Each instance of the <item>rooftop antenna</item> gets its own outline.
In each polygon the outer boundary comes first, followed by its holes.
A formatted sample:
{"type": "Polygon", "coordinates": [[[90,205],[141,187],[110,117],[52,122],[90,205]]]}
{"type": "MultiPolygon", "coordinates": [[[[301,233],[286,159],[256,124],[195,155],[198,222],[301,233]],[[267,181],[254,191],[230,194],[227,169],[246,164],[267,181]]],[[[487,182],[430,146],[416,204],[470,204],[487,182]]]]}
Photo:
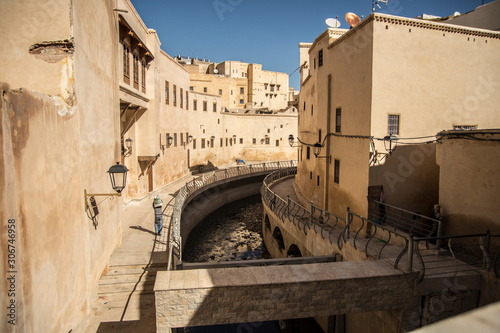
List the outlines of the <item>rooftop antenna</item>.
{"type": "Polygon", "coordinates": [[[379,3],[384,3],[387,7],[387,5],[389,1],[390,0],[372,0],[372,12],[373,14],[376,10],[375,6],[376,6],[380,9],[381,9],[381,5],[380,7],[379,3]]]}
{"type": "Polygon", "coordinates": [[[338,17],[337,15],[335,19],[331,18],[326,19],[325,22],[330,28],[339,28],[341,25],[340,20],[339,22],[338,17]]]}
{"type": "Polygon", "coordinates": [[[352,28],[359,24],[361,21],[361,20],[355,13],[349,12],[347,14],[346,12],[345,18],[347,22],[350,26],[352,28]]]}

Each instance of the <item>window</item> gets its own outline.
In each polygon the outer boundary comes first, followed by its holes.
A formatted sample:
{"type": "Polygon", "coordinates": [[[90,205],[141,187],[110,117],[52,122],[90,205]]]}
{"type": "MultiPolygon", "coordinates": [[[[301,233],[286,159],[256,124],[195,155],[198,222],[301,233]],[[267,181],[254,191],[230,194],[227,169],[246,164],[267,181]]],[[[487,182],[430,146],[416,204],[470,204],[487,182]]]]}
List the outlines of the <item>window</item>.
{"type": "Polygon", "coordinates": [[[189,94],[187,90],[186,93],[186,110],[189,110],[189,97],[188,93],[189,94]]]}
{"type": "Polygon", "coordinates": [[[278,148],[279,144],[279,140],[276,140],[276,145],[278,148]]]}
{"type": "Polygon", "coordinates": [[[265,139],[265,144],[268,145],[270,144],[270,138],[268,137],[266,138],[265,139]]]}
{"type": "Polygon", "coordinates": [[[243,144],[243,138],[240,138],[239,141],[240,144],[243,144]]]}
{"type": "Polygon", "coordinates": [[[253,144],[256,144],[256,138],[253,138],[252,141],[253,144]]]}
{"type": "Polygon", "coordinates": [[[213,112],[217,112],[217,104],[215,101],[213,104],[213,112]]]}
{"type": "Polygon", "coordinates": [[[306,109],[306,103],[304,100],[303,108],[304,112],[306,109]]]}
{"type": "Polygon", "coordinates": [[[205,139],[203,139],[205,138],[201,139],[201,148],[204,149],[205,147],[205,139]]]}
{"type": "Polygon", "coordinates": [[[207,111],[207,101],[203,101],[203,111],[207,111]]]}
{"type": "Polygon", "coordinates": [[[228,145],[228,138],[226,138],[225,142],[226,140],[226,148],[228,145]]]}
{"type": "Polygon", "coordinates": [[[210,144],[211,148],[214,148],[214,139],[211,138],[210,140],[210,144]]]}
{"type": "Polygon", "coordinates": [[[323,64],[323,49],[321,49],[320,51],[319,49],[318,56],[318,67],[321,67],[323,64]]]}
{"type": "Polygon", "coordinates": [[[283,128],[283,124],[280,124],[280,128],[283,128]]]}
{"type": "Polygon", "coordinates": [[[177,105],[176,92],[176,85],[173,85],[173,105],[175,106],[177,105]]]}
{"type": "Polygon", "coordinates": [[[142,62],[141,63],[141,80],[142,92],[145,93],[146,91],[146,65],[144,61],[142,62]]]}
{"type": "Polygon", "coordinates": [[[233,90],[231,90],[231,95],[233,95],[233,90]]]}
{"type": "Polygon", "coordinates": [[[310,175],[310,180],[312,180],[312,172],[310,172],[309,177],[310,175]]]}
{"type": "Polygon", "coordinates": [[[231,139],[229,141],[231,147],[233,144],[233,140],[231,139]]]}
{"type": "Polygon", "coordinates": [[[317,185],[319,188],[320,184],[320,177],[321,176],[317,175],[317,185]]]}
{"type": "Polygon", "coordinates": [[[192,91],[194,90],[194,87],[192,86],[190,86],[189,90],[192,91]]]}
{"type": "Polygon", "coordinates": [[[338,133],[342,132],[341,131],[341,108],[337,108],[336,111],[336,124],[335,131],[338,133]]]}
{"type": "Polygon", "coordinates": [[[222,89],[219,89],[219,95],[222,95],[222,89]]]}
{"type": "Polygon", "coordinates": [[[242,86],[240,89],[240,94],[244,94],[244,89],[242,86]]]}
{"type": "Polygon", "coordinates": [[[180,133],[180,145],[183,145],[184,143],[183,137],[183,133],[180,133]]]}
{"type": "Polygon", "coordinates": [[[281,90],[280,89],[280,85],[277,85],[277,91],[281,90]]]}
{"type": "Polygon", "coordinates": [[[207,87],[204,87],[203,90],[206,94],[207,91],[207,87]]]}
{"type": "Polygon", "coordinates": [[[220,119],[218,119],[218,124],[220,124],[220,119]]]}
{"type": "Polygon", "coordinates": [[[311,105],[311,115],[313,115],[313,105],[311,105]]]}
{"type": "Polygon", "coordinates": [[[220,138],[220,147],[223,147],[223,138],[220,138]]]}
{"type": "Polygon", "coordinates": [[[323,130],[319,129],[318,134],[318,142],[321,143],[322,143],[322,131],[323,130]]]}
{"type": "Polygon", "coordinates": [[[265,90],[269,89],[268,88],[268,84],[264,84],[265,90]]]}
{"type": "Polygon", "coordinates": [[[307,146],[306,153],[306,158],[309,159],[310,159],[310,148],[311,147],[307,146]]]}
{"type": "Polygon", "coordinates": [[[193,139],[193,150],[196,149],[196,139],[193,139]]]}
{"type": "Polygon", "coordinates": [[[134,53],[133,58],[133,75],[134,87],[135,89],[139,89],[139,60],[138,58],[134,53]]]}
{"type": "Polygon", "coordinates": [[[180,99],[179,97],[180,103],[180,108],[183,108],[183,90],[184,89],[180,88],[180,99]]]}
{"type": "Polygon", "coordinates": [[[337,160],[337,158],[334,162],[334,183],[339,184],[340,168],[340,160],[337,160]]]}
{"type": "Polygon", "coordinates": [[[272,84],[270,86],[270,91],[273,92],[274,92],[275,88],[275,86],[276,85],[272,84]]]}
{"type": "Polygon", "coordinates": [[[170,137],[169,133],[166,133],[166,147],[169,148],[170,146],[170,144],[168,138],[170,137]]]}
{"type": "Polygon", "coordinates": [[[244,104],[244,99],[240,99],[240,104],[244,104]]]}
{"type": "Polygon", "coordinates": [[[399,125],[400,120],[399,115],[390,115],[392,114],[388,115],[388,134],[391,135],[399,135],[399,125]]]}
{"type": "Polygon", "coordinates": [[[316,69],[316,58],[314,58],[314,69],[316,69]]]}
{"type": "Polygon", "coordinates": [[[195,98],[193,101],[193,110],[196,111],[197,111],[197,101],[195,98]]]}
{"type": "Polygon", "coordinates": [[[174,147],[178,146],[177,145],[177,133],[174,133],[174,147]]]}
{"type": "Polygon", "coordinates": [[[130,84],[130,51],[127,45],[123,44],[123,71],[124,79],[125,83],[130,84]]]}
{"type": "Polygon", "coordinates": [[[167,81],[165,81],[165,100],[166,104],[169,104],[169,82],[167,81]]]}
{"type": "Polygon", "coordinates": [[[267,133],[270,133],[270,128],[268,128],[267,131],[267,133]]]}

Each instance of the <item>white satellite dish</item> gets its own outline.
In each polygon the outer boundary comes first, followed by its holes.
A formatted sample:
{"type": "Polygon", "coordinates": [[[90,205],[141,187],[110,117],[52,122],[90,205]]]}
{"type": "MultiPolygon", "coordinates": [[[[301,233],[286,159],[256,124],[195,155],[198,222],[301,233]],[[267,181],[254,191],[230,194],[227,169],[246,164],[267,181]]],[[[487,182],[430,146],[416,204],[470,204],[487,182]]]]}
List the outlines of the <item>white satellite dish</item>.
{"type": "Polygon", "coordinates": [[[339,28],[341,24],[339,20],[335,18],[329,18],[325,20],[325,23],[331,28],[339,28]]]}
{"type": "Polygon", "coordinates": [[[460,12],[456,11],[454,14],[454,16],[459,16],[462,14],[460,12]]]}
{"type": "Polygon", "coordinates": [[[216,67],[214,70],[214,74],[218,74],[218,70],[216,67]]]}

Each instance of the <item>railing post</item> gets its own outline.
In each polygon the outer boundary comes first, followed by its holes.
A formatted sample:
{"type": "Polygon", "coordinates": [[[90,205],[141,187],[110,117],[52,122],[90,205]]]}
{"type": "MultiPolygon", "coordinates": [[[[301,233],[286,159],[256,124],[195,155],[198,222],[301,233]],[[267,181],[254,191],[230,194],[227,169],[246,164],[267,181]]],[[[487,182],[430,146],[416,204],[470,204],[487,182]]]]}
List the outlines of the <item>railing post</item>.
{"type": "Polygon", "coordinates": [[[350,222],[351,220],[350,207],[347,207],[346,216],[346,238],[348,239],[350,235],[350,222]]]}
{"type": "Polygon", "coordinates": [[[266,163],[265,162],[263,163],[264,171],[266,171],[266,163]]]}
{"type": "Polygon", "coordinates": [[[291,196],[287,195],[287,216],[288,220],[290,220],[290,216],[289,218],[290,212],[290,197],[291,196]]]}
{"type": "MultiPolygon", "coordinates": [[[[437,233],[437,237],[440,237],[442,232],[442,220],[439,220],[438,223],[437,233]]],[[[441,245],[441,241],[439,238],[436,243],[437,247],[437,250],[440,250],[441,245]]]]}
{"type": "Polygon", "coordinates": [[[249,168],[251,174],[252,172],[252,166],[250,163],[249,168]]]}
{"type": "Polygon", "coordinates": [[[414,244],[414,236],[415,235],[411,234],[408,236],[410,237],[409,241],[408,250],[408,270],[410,273],[413,269],[413,262],[414,244]]]}
{"type": "Polygon", "coordinates": [[[278,163],[278,169],[280,169],[280,161],[278,161],[277,165],[278,163]]]}
{"type": "Polygon", "coordinates": [[[227,180],[228,176],[228,172],[227,169],[223,169],[225,170],[225,177],[227,180]]]}
{"type": "Polygon", "coordinates": [[[308,224],[309,228],[310,228],[312,224],[312,219],[314,211],[314,208],[313,201],[310,201],[310,210],[309,225],[308,224]]]}
{"type": "Polygon", "coordinates": [[[237,174],[240,175],[240,168],[241,167],[237,166],[237,174]]]}

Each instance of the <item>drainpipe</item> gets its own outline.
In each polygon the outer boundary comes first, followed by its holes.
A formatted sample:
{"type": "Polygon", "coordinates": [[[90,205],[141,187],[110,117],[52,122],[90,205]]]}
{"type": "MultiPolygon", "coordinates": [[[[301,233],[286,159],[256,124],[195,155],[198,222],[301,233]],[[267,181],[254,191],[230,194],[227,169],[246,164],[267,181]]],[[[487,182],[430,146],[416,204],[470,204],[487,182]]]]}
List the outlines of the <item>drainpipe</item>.
{"type": "Polygon", "coordinates": [[[327,120],[326,125],[327,123],[326,133],[327,137],[326,144],[326,149],[325,156],[327,157],[325,160],[325,175],[324,198],[323,203],[324,201],[324,209],[328,211],[329,209],[328,205],[329,195],[329,176],[330,172],[329,171],[331,162],[331,158],[327,158],[330,156],[330,140],[328,137],[328,133],[330,133],[331,108],[331,95],[332,75],[329,73],[328,78],[327,90],[328,88],[327,97],[327,120]]]}

